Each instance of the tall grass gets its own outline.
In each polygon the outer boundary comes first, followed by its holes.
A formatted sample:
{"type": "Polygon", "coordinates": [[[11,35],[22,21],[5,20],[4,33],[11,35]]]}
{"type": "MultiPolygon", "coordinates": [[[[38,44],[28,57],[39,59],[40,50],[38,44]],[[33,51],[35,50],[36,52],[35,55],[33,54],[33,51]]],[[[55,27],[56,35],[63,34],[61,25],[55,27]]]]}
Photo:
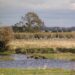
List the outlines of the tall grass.
{"type": "Polygon", "coordinates": [[[32,39],[34,40],[14,40],[10,42],[9,41],[10,48],[14,49],[19,48],[75,48],[75,40],[71,40],[61,39],[63,40],[59,39],[57,39],[51,40],[53,39],[49,40],[38,40],[32,39]]]}
{"type": "Polygon", "coordinates": [[[39,39],[47,39],[60,38],[64,38],[71,39],[75,39],[75,34],[74,36],[75,32],[53,32],[55,33],[51,32],[37,32],[35,33],[14,33],[15,38],[18,39],[36,39],[34,38],[39,39]]]}

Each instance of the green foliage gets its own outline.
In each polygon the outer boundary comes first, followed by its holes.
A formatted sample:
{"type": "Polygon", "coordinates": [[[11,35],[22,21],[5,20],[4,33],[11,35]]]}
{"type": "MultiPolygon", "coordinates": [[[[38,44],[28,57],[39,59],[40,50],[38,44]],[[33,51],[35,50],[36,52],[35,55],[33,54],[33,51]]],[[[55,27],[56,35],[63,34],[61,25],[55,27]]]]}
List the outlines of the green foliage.
{"type": "Polygon", "coordinates": [[[54,49],[52,48],[27,48],[29,49],[22,48],[18,48],[14,51],[16,51],[16,53],[28,54],[37,53],[55,53],[54,49]]]}
{"type": "Polygon", "coordinates": [[[72,71],[70,70],[56,69],[10,69],[8,68],[4,69],[6,68],[1,68],[0,71],[0,75],[75,75],[75,71],[73,69],[72,71]]]}
{"type": "Polygon", "coordinates": [[[57,51],[65,53],[70,52],[71,53],[75,53],[75,48],[57,48],[57,51]]]}

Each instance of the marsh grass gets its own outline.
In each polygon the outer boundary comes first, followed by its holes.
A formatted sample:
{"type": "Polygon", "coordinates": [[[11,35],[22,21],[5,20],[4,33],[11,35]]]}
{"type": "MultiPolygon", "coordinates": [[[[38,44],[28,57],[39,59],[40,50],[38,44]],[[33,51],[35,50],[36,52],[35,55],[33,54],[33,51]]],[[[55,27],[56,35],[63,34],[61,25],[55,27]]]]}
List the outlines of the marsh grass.
{"type": "Polygon", "coordinates": [[[34,53],[36,54],[30,54],[30,57],[36,58],[35,57],[42,59],[40,58],[43,57],[47,59],[51,59],[60,60],[66,60],[75,61],[75,54],[69,53],[52,53],[48,54],[44,53],[46,54],[38,53],[34,53]]]}
{"type": "Polygon", "coordinates": [[[5,61],[14,60],[13,57],[12,59],[10,55],[2,55],[4,54],[0,55],[0,61],[5,61]]]}
{"type": "Polygon", "coordinates": [[[10,48],[14,49],[19,48],[75,48],[75,40],[68,40],[64,39],[60,40],[62,39],[58,39],[44,40],[38,40],[32,39],[34,40],[14,40],[10,42],[9,41],[10,48]]]}
{"type": "Polygon", "coordinates": [[[35,38],[39,39],[42,38],[43,39],[47,39],[60,38],[60,39],[64,38],[71,39],[75,39],[75,34],[74,36],[75,32],[33,32],[35,33],[29,32],[30,33],[26,32],[19,33],[21,32],[17,33],[14,33],[15,38],[18,39],[37,39],[35,38]]]}
{"type": "Polygon", "coordinates": [[[75,40],[71,39],[70,40],[62,39],[63,40],[58,39],[54,39],[48,40],[50,39],[46,40],[42,39],[44,40],[33,40],[29,39],[31,40],[13,40],[13,41],[9,43],[10,47],[10,50],[13,51],[17,51],[17,53],[29,54],[33,54],[31,55],[35,57],[37,55],[39,57],[40,56],[44,56],[46,58],[52,59],[50,58],[57,59],[64,59],[71,60],[75,60],[75,54],[74,56],[75,50],[75,40]],[[36,55],[34,55],[35,53],[36,55]]]}

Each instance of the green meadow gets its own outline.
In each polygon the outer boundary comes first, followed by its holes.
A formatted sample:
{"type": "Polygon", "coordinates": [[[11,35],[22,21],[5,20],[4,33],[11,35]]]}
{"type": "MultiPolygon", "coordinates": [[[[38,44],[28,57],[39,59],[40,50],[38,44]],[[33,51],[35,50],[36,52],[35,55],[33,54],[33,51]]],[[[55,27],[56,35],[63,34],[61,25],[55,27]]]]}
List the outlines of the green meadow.
{"type": "Polygon", "coordinates": [[[71,70],[73,71],[69,70],[56,69],[11,69],[7,68],[7,69],[2,68],[2,70],[0,67],[0,75],[75,75],[75,71],[71,70]]]}

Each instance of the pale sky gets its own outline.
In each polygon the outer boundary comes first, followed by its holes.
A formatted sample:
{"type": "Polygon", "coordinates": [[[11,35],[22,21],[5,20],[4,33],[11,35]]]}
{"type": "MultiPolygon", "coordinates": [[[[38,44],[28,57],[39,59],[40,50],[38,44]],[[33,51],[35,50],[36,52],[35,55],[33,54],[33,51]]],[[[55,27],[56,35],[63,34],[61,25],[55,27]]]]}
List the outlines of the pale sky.
{"type": "Polygon", "coordinates": [[[33,12],[37,13],[39,17],[43,20],[46,26],[62,26],[60,27],[64,26],[68,27],[66,26],[75,26],[75,0],[0,0],[0,25],[13,25],[21,20],[21,16],[22,16],[28,12],[33,12]]]}

